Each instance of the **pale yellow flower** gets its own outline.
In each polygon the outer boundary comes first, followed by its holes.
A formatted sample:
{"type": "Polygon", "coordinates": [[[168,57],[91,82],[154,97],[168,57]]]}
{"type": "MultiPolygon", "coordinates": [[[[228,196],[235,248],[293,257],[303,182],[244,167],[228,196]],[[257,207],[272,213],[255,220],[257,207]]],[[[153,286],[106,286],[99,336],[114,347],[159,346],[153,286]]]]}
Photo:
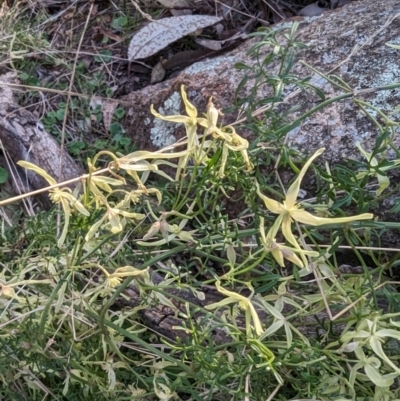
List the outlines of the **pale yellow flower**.
{"type": "Polygon", "coordinates": [[[150,112],[156,117],[162,120],[170,122],[179,123],[183,123],[185,127],[188,142],[187,147],[187,152],[179,162],[176,177],[177,179],[179,177],[181,169],[185,167],[189,158],[191,154],[195,153],[195,151],[199,144],[197,134],[198,116],[198,112],[195,106],[188,101],[187,96],[184,85],[181,85],[181,96],[184,103],[187,116],[181,115],[164,116],[155,111],[153,105],[151,105],[150,112]]]}
{"type": "MultiPolygon", "coordinates": [[[[63,230],[57,243],[60,248],[65,240],[67,234],[71,212],[70,205],[74,207],[77,211],[85,216],[89,216],[90,214],[79,200],[75,198],[71,190],[67,187],[62,188],[54,188],[49,191],[49,196],[51,200],[55,203],[61,203],[64,211],[65,220],[63,230]]],[[[51,185],[56,185],[57,183],[55,179],[49,175],[46,171],[35,165],[31,163],[24,161],[19,161],[17,164],[27,169],[35,172],[41,176],[51,185]]]]}
{"type": "Polygon", "coordinates": [[[137,244],[143,246],[159,246],[167,243],[177,237],[182,241],[195,243],[196,241],[192,235],[198,230],[188,231],[184,231],[183,229],[191,218],[190,216],[197,202],[193,202],[189,207],[186,215],[176,211],[161,212],[160,217],[157,217],[152,210],[150,203],[146,202],[151,215],[155,220],[148,231],[144,236],[142,241],[138,241],[137,244]],[[171,216],[182,218],[179,224],[169,224],[166,219],[171,216]],[[147,241],[160,232],[163,237],[163,239],[151,242],[147,241]]]}
{"type": "Polygon", "coordinates": [[[105,289],[115,288],[119,285],[122,280],[128,277],[132,277],[133,278],[137,276],[142,276],[142,278],[148,278],[148,274],[149,268],[141,270],[136,268],[132,266],[126,266],[118,268],[111,273],[108,272],[102,265],[96,264],[92,265],[88,263],[87,267],[96,267],[100,269],[105,275],[105,280],[104,285],[105,289]]]}
{"type": "Polygon", "coordinates": [[[85,241],[89,241],[103,225],[113,233],[115,234],[121,232],[123,228],[123,220],[119,217],[127,218],[131,220],[143,220],[146,215],[142,214],[126,211],[109,205],[103,196],[100,200],[106,208],[106,212],[101,219],[92,225],[85,237],[85,241]]]}
{"type": "Polygon", "coordinates": [[[328,224],[337,224],[350,222],[360,220],[372,219],[373,215],[369,213],[359,214],[361,215],[332,218],[317,217],[302,209],[297,200],[301,182],[307,170],[315,158],[319,156],[326,149],[320,149],[312,156],[308,160],[301,170],[297,178],[288,189],[285,200],[281,203],[266,196],[261,193],[258,183],[256,181],[257,193],[264,202],[267,209],[278,216],[271,230],[271,238],[274,238],[280,227],[284,236],[288,242],[298,249],[300,247],[292,232],[291,223],[294,221],[308,225],[317,226],[328,224]]]}
{"type": "Polygon", "coordinates": [[[238,135],[233,126],[226,126],[220,129],[217,126],[218,116],[220,113],[215,107],[212,101],[211,97],[207,106],[207,119],[202,118],[198,119],[198,123],[202,126],[206,128],[206,135],[210,134],[215,138],[223,141],[221,165],[219,172],[219,176],[223,178],[229,151],[230,150],[235,152],[239,151],[246,165],[246,171],[252,171],[253,167],[250,161],[247,151],[249,144],[247,140],[238,135]]]}
{"type": "Polygon", "coordinates": [[[144,241],[137,241],[137,244],[145,247],[152,246],[159,246],[168,243],[172,240],[177,237],[182,241],[195,243],[196,241],[193,236],[196,230],[191,231],[187,231],[183,230],[187,223],[189,219],[187,216],[181,214],[174,211],[169,212],[164,212],[161,217],[161,218],[154,222],[148,231],[143,238],[144,241]],[[179,225],[175,224],[170,224],[165,220],[167,216],[171,215],[179,216],[184,218],[180,221],[179,225]],[[161,232],[163,239],[151,242],[146,242],[158,233],[161,232]]]}
{"type": "Polygon", "coordinates": [[[271,237],[272,230],[270,230],[266,236],[265,233],[264,218],[260,217],[260,228],[261,241],[266,251],[271,253],[274,258],[281,267],[285,267],[284,258],[290,261],[299,267],[304,268],[304,264],[301,260],[296,254],[297,253],[303,256],[307,255],[313,257],[319,256],[319,253],[315,251],[308,251],[298,248],[293,248],[276,243],[276,239],[271,237]]]}
{"type": "Polygon", "coordinates": [[[143,183],[138,174],[140,171],[146,179],[149,172],[155,172],[165,176],[167,175],[159,171],[157,164],[149,162],[145,159],[156,160],[162,159],[160,165],[164,159],[178,158],[186,156],[188,152],[187,150],[179,152],[174,152],[168,153],[169,149],[167,147],[155,152],[147,151],[136,151],[122,157],[117,160],[110,163],[111,169],[123,169],[134,179],[139,189],[142,190],[147,191],[143,183]]]}

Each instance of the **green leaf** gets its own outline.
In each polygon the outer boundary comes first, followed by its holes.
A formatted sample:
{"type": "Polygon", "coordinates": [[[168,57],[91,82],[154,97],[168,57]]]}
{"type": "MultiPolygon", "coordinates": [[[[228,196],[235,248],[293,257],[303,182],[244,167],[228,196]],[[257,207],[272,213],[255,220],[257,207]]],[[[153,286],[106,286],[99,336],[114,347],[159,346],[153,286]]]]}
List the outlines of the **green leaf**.
{"type": "Polygon", "coordinates": [[[2,184],[6,182],[8,178],[8,174],[7,170],[0,166],[0,184],[2,184]]]}
{"type": "Polygon", "coordinates": [[[400,198],[394,198],[393,200],[394,206],[390,209],[387,211],[390,213],[396,213],[400,212],[400,198]]]}
{"type": "Polygon", "coordinates": [[[112,55],[111,51],[107,50],[102,50],[97,54],[99,55],[95,56],[95,61],[100,62],[108,63],[111,59],[111,55],[112,55]]]}
{"type": "Polygon", "coordinates": [[[109,131],[113,136],[116,136],[118,134],[122,135],[124,133],[124,129],[122,127],[120,123],[116,122],[110,124],[109,131]]]}
{"type": "Polygon", "coordinates": [[[119,29],[127,25],[128,20],[126,16],[120,16],[120,17],[113,19],[112,24],[111,22],[111,27],[114,29],[119,29]]]}
{"type": "Polygon", "coordinates": [[[19,76],[19,78],[24,82],[22,83],[32,86],[40,86],[41,84],[40,80],[37,78],[26,73],[21,73],[17,75],[19,76]]]}
{"type": "Polygon", "coordinates": [[[80,154],[80,153],[84,148],[85,150],[86,145],[84,142],[80,141],[75,141],[68,144],[68,148],[71,154],[76,155],[80,154]]]}
{"type": "Polygon", "coordinates": [[[117,133],[113,138],[113,141],[117,142],[118,144],[122,138],[122,134],[121,133],[117,133]]]}
{"type": "Polygon", "coordinates": [[[119,144],[122,146],[129,146],[131,143],[131,139],[126,137],[122,137],[119,141],[119,144]]]}
{"type": "Polygon", "coordinates": [[[125,115],[125,110],[122,108],[117,108],[114,112],[114,114],[115,118],[120,119],[124,117],[125,115]]]}
{"type": "Polygon", "coordinates": [[[56,117],[59,121],[63,121],[65,113],[65,109],[63,108],[59,108],[61,109],[58,109],[56,113],[56,117]]]}
{"type": "Polygon", "coordinates": [[[236,252],[232,244],[227,247],[227,255],[229,262],[232,267],[234,267],[236,262],[236,252]]]}
{"type": "Polygon", "coordinates": [[[241,70],[248,70],[252,68],[242,62],[237,62],[239,63],[235,63],[235,68],[241,70]]]}

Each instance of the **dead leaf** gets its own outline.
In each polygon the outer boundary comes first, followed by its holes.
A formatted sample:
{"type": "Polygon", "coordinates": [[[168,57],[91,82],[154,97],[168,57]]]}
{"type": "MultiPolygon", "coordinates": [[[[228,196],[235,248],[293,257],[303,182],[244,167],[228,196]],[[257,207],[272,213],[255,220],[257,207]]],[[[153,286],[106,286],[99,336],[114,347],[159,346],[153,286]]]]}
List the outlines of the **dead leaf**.
{"type": "Polygon", "coordinates": [[[298,15],[302,16],[311,17],[322,15],[324,11],[330,10],[327,8],[318,6],[318,2],[307,5],[298,12],[298,15]]]}
{"type": "Polygon", "coordinates": [[[215,40],[203,39],[201,38],[195,39],[196,43],[200,44],[200,45],[209,49],[217,51],[221,50],[223,44],[230,41],[235,40],[240,38],[244,39],[247,35],[240,32],[236,32],[230,37],[226,39],[222,40],[215,40]]]}
{"type": "Polygon", "coordinates": [[[134,35],[130,43],[128,51],[128,60],[148,58],[175,41],[199,29],[215,24],[223,19],[219,17],[200,15],[186,15],[175,17],[165,18],[161,20],[152,22],[141,29],[134,35]]]}
{"type": "Polygon", "coordinates": [[[195,42],[206,48],[217,51],[221,49],[222,48],[222,44],[226,41],[219,41],[215,40],[205,39],[197,38],[199,39],[195,39],[195,42]]]}
{"type": "Polygon", "coordinates": [[[220,36],[222,32],[223,32],[225,28],[223,24],[221,23],[219,23],[214,26],[216,27],[214,27],[218,35],[219,36],[220,36]]]}
{"type": "Polygon", "coordinates": [[[107,131],[108,131],[111,124],[114,113],[118,105],[118,103],[114,101],[112,101],[104,100],[102,106],[103,123],[106,130],[107,131]]]}
{"type": "Polygon", "coordinates": [[[100,28],[100,32],[105,36],[117,42],[119,42],[123,39],[118,35],[117,35],[112,32],[102,28],[100,28]]]}
{"type": "Polygon", "coordinates": [[[164,79],[166,71],[165,70],[161,61],[159,61],[153,68],[151,74],[151,84],[157,83],[162,81],[164,79]]]}

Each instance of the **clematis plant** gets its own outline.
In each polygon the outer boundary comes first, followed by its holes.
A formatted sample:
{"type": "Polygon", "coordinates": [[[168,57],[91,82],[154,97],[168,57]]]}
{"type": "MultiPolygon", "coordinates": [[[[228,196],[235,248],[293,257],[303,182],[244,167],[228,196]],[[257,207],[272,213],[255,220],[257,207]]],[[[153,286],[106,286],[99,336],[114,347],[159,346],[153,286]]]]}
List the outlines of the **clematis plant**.
{"type": "MultiPolygon", "coordinates": [[[[64,211],[65,219],[64,226],[60,237],[57,243],[60,248],[65,240],[68,229],[71,212],[71,206],[75,208],[77,211],[85,216],[89,216],[90,214],[79,200],[75,198],[71,190],[67,187],[62,188],[54,188],[49,191],[49,196],[51,200],[55,203],[61,203],[64,211]]],[[[52,177],[44,170],[37,166],[31,163],[24,161],[19,161],[17,164],[26,169],[31,170],[35,172],[41,176],[51,185],[57,185],[56,180],[52,177]]]]}
{"type": "Polygon", "coordinates": [[[269,234],[270,239],[275,237],[280,227],[286,240],[296,248],[299,249],[300,247],[292,231],[291,224],[294,221],[313,226],[318,226],[328,224],[346,223],[359,220],[373,219],[373,215],[369,213],[359,214],[361,215],[333,218],[329,218],[317,217],[302,209],[297,200],[301,182],[307,170],[315,158],[324,152],[325,148],[321,148],[312,155],[301,170],[297,178],[288,189],[285,200],[281,203],[262,194],[258,183],[256,181],[257,194],[264,202],[267,209],[278,216],[273,225],[269,234]]]}

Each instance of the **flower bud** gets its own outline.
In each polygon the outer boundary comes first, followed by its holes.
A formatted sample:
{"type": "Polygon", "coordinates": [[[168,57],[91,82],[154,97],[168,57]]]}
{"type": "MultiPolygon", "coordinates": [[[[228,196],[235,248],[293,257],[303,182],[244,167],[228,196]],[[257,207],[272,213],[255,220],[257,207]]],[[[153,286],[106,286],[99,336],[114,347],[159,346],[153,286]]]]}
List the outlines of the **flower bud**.
{"type": "Polygon", "coordinates": [[[147,240],[152,237],[160,231],[161,224],[160,221],[155,221],[157,222],[154,222],[148,231],[143,238],[143,240],[147,240]]]}
{"type": "Polygon", "coordinates": [[[217,109],[215,107],[212,101],[212,97],[211,96],[207,105],[207,119],[209,123],[209,126],[211,129],[216,127],[217,122],[219,113],[217,109]]]}

